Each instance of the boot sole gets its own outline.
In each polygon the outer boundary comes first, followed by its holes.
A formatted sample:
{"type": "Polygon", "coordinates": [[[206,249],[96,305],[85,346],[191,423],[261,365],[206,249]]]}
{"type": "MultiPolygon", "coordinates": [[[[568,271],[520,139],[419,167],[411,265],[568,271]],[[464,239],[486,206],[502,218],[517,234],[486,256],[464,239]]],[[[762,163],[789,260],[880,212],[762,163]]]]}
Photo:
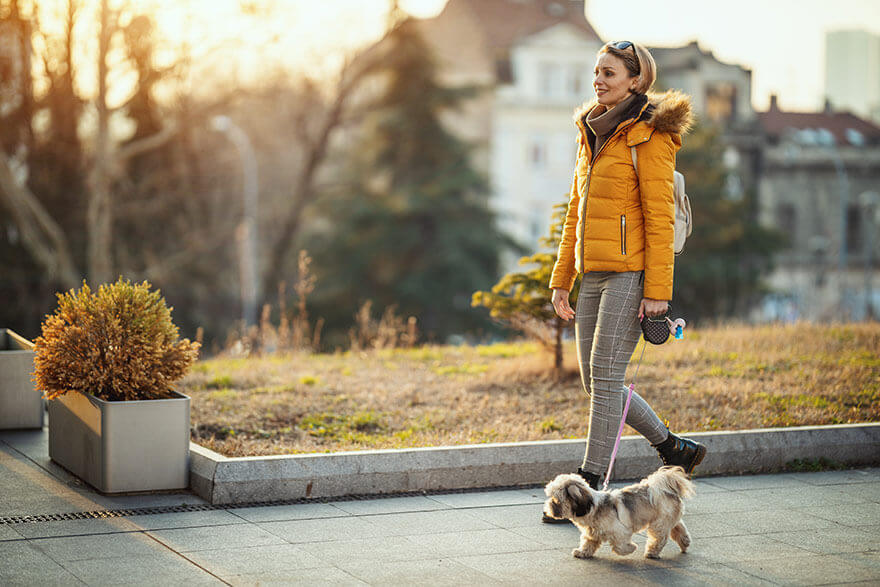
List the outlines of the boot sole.
{"type": "Polygon", "coordinates": [[[694,470],[702,461],[706,454],[707,450],[704,445],[698,445],[696,454],[694,458],[686,471],[688,475],[692,474],[694,470]]]}

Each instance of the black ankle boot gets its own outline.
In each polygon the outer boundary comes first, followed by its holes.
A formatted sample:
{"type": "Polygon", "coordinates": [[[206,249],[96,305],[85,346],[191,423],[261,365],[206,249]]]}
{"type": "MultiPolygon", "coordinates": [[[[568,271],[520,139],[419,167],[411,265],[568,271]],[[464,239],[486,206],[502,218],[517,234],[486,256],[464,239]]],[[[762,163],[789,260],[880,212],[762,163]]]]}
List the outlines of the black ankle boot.
{"type": "MultiPolygon", "coordinates": [[[[577,474],[581,476],[586,481],[589,486],[595,490],[599,490],[600,475],[588,472],[579,467],[577,470],[577,474]]],[[[553,518],[542,513],[542,522],[552,524],[561,524],[568,523],[570,520],[553,518]]]]}
{"type": "Polygon", "coordinates": [[[588,484],[592,489],[597,490],[599,489],[599,484],[601,476],[598,474],[596,474],[586,471],[579,467],[577,470],[577,474],[579,474],[588,484]]]}
{"type": "Polygon", "coordinates": [[[658,452],[661,459],[666,466],[681,466],[689,476],[696,467],[703,459],[706,453],[706,447],[699,443],[689,439],[680,437],[670,432],[667,439],[661,443],[653,446],[658,452]]]}

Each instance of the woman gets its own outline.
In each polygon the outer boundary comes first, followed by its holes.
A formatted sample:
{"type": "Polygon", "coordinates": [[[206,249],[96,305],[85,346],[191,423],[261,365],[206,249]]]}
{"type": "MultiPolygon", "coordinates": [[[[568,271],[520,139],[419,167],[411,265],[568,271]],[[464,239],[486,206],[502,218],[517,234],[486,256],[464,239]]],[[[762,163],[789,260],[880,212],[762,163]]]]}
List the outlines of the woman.
{"type": "MultiPolygon", "coordinates": [[[[598,53],[593,85],[598,98],[577,111],[575,119],[579,130],[577,163],[563,233],[551,279],[552,301],[556,313],[565,320],[574,319],[582,383],[591,400],[587,448],[582,467],[577,471],[596,489],[608,466],[626,398],[625,370],[640,336],[640,317],[665,315],[672,295],[674,218],[673,179],[676,153],[692,119],[689,97],[677,92],[646,96],[656,78],[656,65],[646,47],[627,41],[606,44],[598,53]],[[583,274],[575,312],[569,304],[569,294],[578,273],[583,274]],[[637,172],[632,161],[631,146],[637,147],[637,172]]],[[[690,474],[707,451],[703,445],[672,434],[643,399],[634,392],[625,422],[652,442],[666,465],[680,465],[690,474]]]]}

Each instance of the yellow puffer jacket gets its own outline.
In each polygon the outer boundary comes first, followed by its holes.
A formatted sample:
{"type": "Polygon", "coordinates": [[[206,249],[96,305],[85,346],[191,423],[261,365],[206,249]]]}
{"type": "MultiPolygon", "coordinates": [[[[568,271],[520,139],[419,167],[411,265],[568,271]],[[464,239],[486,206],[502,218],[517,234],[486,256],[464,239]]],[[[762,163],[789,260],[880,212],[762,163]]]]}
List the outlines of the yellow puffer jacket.
{"type": "Polygon", "coordinates": [[[636,96],[623,120],[593,158],[591,147],[596,138],[585,122],[586,114],[596,105],[595,101],[578,110],[575,119],[580,131],[578,139],[579,149],[563,233],[549,287],[571,290],[577,274],[592,271],[645,271],[644,297],[659,300],[672,300],[674,255],[673,248],[674,222],[673,175],[676,154],[681,146],[681,135],[688,131],[692,118],[690,99],[680,92],[670,91],[660,95],[636,96]],[[637,147],[638,174],[632,163],[631,146],[637,147]]]}

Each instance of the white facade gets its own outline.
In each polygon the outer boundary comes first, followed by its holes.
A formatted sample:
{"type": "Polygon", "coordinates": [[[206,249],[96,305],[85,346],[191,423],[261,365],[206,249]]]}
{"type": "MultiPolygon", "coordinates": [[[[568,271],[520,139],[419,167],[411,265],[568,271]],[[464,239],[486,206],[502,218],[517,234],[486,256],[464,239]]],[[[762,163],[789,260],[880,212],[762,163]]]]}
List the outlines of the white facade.
{"type": "MultiPolygon", "coordinates": [[[[498,215],[503,230],[530,250],[538,250],[538,240],[547,234],[554,205],[567,202],[577,151],[577,129],[573,120],[573,113],[580,104],[595,97],[591,86],[595,55],[600,45],[575,27],[562,23],[521,40],[510,50],[512,82],[497,87],[491,125],[489,174],[492,190],[491,205],[498,215]]],[[[516,267],[517,258],[504,259],[504,272],[516,267]]]]}
{"type": "Polygon", "coordinates": [[[840,110],[849,110],[860,116],[880,122],[880,36],[864,31],[836,31],[826,33],[825,93],[834,108],[840,110]]]}

